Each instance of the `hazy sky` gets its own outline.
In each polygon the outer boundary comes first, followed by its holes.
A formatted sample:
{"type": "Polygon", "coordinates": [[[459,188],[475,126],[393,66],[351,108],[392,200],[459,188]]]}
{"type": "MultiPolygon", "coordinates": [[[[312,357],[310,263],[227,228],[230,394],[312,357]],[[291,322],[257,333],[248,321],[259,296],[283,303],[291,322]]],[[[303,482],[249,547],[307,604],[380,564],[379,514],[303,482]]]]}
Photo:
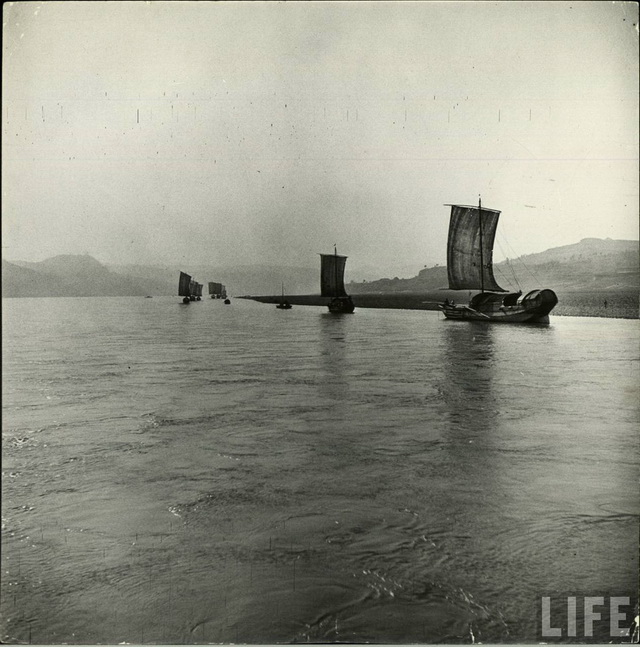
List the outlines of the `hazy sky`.
{"type": "Polygon", "coordinates": [[[379,266],[381,275],[403,275],[405,268],[444,263],[450,203],[476,204],[480,194],[484,205],[502,211],[495,260],[577,242],[584,237],[638,239],[638,12],[636,3],[612,2],[216,2],[23,2],[3,4],[3,258],[38,261],[61,253],[88,253],[106,263],[215,264],[275,263],[319,266],[317,253],[337,250],[349,256],[347,270],[379,266]]]}

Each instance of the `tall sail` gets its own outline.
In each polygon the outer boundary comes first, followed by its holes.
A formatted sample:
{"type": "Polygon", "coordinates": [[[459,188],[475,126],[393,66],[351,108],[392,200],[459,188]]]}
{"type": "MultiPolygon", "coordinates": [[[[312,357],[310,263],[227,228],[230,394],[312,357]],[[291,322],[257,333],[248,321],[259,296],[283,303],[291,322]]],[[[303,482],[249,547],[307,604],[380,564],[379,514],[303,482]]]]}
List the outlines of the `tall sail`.
{"type": "Polygon", "coordinates": [[[201,297],[202,295],[202,284],[201,284],[197,282],[195,284],[195,296],[197,297],[201,297]]]}
{"type": "Polygon", "coordinates": [[[326,297],[344,297],[348,296],[345,290],[344,283],[344,274],[347,257],[339,255],[335,254],[320,254],[321,258],[321,296],[326,297]]]}
{"type": "Polygon", "coordinates": [[[179,285],[179,296],[184,296],[188,297],[191,294],[190,290],[191,276],[183,272],[180,272],[179,285]]]}
{"type": "Polygon", "coordinates": [[[469,206],[451,205],[451,210],[447,254],[447,264],[449,285],[449,289],[462,289],[506,292],[497,283],[493,273],[492,256],[495,237],[500,211],[469,206]]]}
{"type": "Polygon", "coordinates": [[[216,294],[215,287],[214,288],[215,284],[214,282],[208,282],[208,290],[210,295],[214,295],[216,294]]]}

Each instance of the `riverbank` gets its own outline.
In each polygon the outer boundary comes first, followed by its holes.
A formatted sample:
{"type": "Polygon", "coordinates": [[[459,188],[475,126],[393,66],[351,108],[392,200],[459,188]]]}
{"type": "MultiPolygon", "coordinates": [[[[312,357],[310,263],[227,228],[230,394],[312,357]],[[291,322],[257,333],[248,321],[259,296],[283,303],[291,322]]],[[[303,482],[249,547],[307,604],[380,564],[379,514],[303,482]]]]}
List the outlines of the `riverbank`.
{"type": "MultiPolygon", "coordinates": [[[[558,292],[558,304],[551,313],[555,316],[570,316],[636,319],[640,317],[640,293],[632,289],[612,291],[596,290],[592,291],[558,292]]],[[[427,292],[402,292],[361,294],[351,295],[356,308],[371,308],[423,310],[437,310],[445,298],[459,302],[463,300],[459,292],[447,290],[438,290],[427,292]]],[[[322,306],[327,304],[330,299],[317,295],[287,295],[287,300],[293,305],[322,306]]],[[[238,297],[274,304],[279,303],[281,298],[278,294],[268,296],[248,296],[238,297]]]]}
{"type": "Polygon", "coordinates": [[[638,291],[631,290],[609,291],[582,291],[558,293],[559,301],[553,312],[554,315],[635,319],[640,317],[640,296],[638,291]]]}

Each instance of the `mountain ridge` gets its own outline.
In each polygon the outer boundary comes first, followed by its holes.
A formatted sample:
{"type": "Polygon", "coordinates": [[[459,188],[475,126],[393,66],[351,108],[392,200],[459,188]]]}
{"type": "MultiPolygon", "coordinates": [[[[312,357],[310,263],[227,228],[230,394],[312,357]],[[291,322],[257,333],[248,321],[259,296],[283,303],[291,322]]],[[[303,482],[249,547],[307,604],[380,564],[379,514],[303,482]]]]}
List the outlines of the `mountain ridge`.
{"type": "MultiPolygon", "coordinates": [[[[531,289],[546,287],[555,290],[631,289],[640,287],[639,241],[586,238],[579,242],[520,257],[494,264],[494,273],[499,284],[508,289],[527,291],[531,289]]],[[[347,291],[356,294],[380,292],[416,292],[449,288],[446,265],[437,265],[420,271],[416,277],[405,279],[380,279],[375,281],[347,284],[347,291]]]]}
{"type": "MultiPolygon", "coordinates": [[[[280,294],[282,284],[287,295],[319,293],[319,268],[274,266],[268,265],[217,267],[213,265],[180,265],[162,266],[105,264],[88,255],[70,255],[62,254],[38,262],[10,261],[2,260],[2,297],[85,296],[164,296],[177,295],[178,272],[182,270],[191,274],[195,280],[204,284],[205,294],[208,280],[224,283],[229,294],[280,294]]],[[[578,242],[495,264],[494,269],[499,283],[523,291],[537,287],[568,290],[601,289],[640,289],[639,241],[586,238],[578,242]],[[510,285],[513,275],[517,285],[510,285]]],[[[383,278],[373,281],[351,282],[347,284],[347,291],[354,294],[393,292],[417,292],[447,288],[447,266],[437,265],[422,270],[413,278],[383,278]]]]}

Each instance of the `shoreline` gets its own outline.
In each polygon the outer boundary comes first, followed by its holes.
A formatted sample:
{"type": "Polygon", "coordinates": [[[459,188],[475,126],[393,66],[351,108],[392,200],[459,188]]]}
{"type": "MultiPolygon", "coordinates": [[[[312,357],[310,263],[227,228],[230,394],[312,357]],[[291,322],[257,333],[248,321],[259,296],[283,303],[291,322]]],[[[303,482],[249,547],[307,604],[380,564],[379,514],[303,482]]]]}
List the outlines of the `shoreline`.
{"type": "MultiPolygon", "coordinates": [[[[627,319],[640,319],[640,293],[636,290],[621,290],[613,292],[590,291],[558,292],[559,302],[550,315],[554,316],[570,316],[627,319]]],[[[357,308],[401,309],[439,311],[439,305],[445,298],[461,301],[461,295],[457,292],[445,290],[416,293],[366,293],[350,295],[357,308]]],[[[319,295],[287,295],[286,300],[293,305],[308,306],[326,306],[330,299],[319,295]]],[[[234,297],[272,304],[280,303],[281,295],[247,296],[234,297]]]]}

